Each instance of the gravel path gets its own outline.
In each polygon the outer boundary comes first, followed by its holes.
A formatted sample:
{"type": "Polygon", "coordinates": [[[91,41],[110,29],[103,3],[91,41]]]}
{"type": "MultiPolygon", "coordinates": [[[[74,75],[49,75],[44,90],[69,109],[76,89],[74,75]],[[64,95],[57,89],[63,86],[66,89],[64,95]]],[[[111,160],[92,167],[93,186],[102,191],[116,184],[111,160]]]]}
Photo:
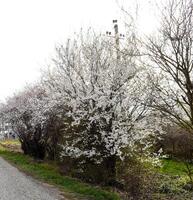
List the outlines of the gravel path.
{"type": "Polygon", "coordinates": [[[0,200],[58,200],[62,199],[62,198],[58,190],[48,185],[44,184],[43,184],[24,174],[19,171],[14,167],[4,160],[4,159],[0,158],[0,200]]]}

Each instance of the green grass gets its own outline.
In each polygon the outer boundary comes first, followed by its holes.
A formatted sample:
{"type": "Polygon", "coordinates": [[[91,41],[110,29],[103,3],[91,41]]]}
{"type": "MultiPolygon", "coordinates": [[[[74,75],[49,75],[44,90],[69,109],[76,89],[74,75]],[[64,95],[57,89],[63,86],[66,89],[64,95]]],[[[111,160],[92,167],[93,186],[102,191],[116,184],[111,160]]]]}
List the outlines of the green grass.
{"type": "Polygon", "coordinates": [[[72,177],[63,176],[60,174],[58,169],[56,165],[47,163],[38,163],[28,156],[16,152],[12,152],[2,147],[0,147],[0,156],[17,166],[19,169],[33,176],[50,184],[57,186],[65,192],[69,193],[73,193],[79,195],[88,199],[99,200],[119,200],[121,199],[118,194],[117,194],[113,192],[104,190],[99,187],[95,187],[88,184],[82,182],[76,179],[70,178],[72,177]]]}
{"type": "Polygon", "coordinates": [[[178,175],[186,175],[186,171],[185,173],[186,169],[185,164],[182,162],[170,159],[163,159],[162,162],[162,167],[160,168],[160,172],[165,173],[163,174],[178,175]]]}

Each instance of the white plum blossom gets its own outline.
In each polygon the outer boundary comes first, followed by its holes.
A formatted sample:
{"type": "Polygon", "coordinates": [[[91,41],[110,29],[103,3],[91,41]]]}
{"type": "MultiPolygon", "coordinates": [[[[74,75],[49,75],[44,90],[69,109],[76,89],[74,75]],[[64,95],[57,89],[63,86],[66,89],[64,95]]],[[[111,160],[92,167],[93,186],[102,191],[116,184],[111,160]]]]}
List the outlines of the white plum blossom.
{"type": "Polygon", "coordinates": [[[47,75],[44,78],[44,83],[49,89],[52,94],[57,94],[57,101],[62,102],[63,106],[67,108],[65,115],[66,128],[64,134],[64,139],[62,156],[70,156],[75,157],[84,155],[86,157],[92,158],[97,162],[100,157],[121,156],[123,148],[134,145],[134,143],[147,135],[136,129],[144,118],[147,113],[147,106],[151,98],[152,88],[148,80],[149,73],[139,64],[137,54],[139,53],[135,43],[124,44],[121,50],[119,59],[117,56],[117,52],[114,46],[114,42],[100,35],[98,36],[91,34],[85,38],[82,36],[80,40],[68,41],[66,46],[60,45],[57,48],[57,54],[54,60],[54,64],[47,75]]]}
{"type": "Polygon", "coordinates": [[[114,160],[114,157],[124,159],[125,154],[129,151],[135,151],[135,146],[140,143],[143,147],[142,150],[145,152],[151,144],[145,140],[155,132],[157,123],[148,107],[152,101],[152,95],[154,88],[150,81],[151,72],[144,68],[140,61],[139,51],[134,37],[127,40],[118,48],[115,44],[114,40],[89,32],[85,37],[82,33],[76,40],[68,40],[66,45],[59,45],[56,49],[57,53],[48,69],[43,72],[41,79],[38,83],[31,86],[26,87],[23,91],[8,99],[7,103],[2,111],[3,115],[13,126],[20,137],[20,141],[27,140],[31,140],[43,146],[50,154],[52,148],[54,156],[57,146],[60,150],[60,157],[84,158],[99,163],[108,158],[114,160]],[[117,57],[117,47],[120,52],[117,57]]]}

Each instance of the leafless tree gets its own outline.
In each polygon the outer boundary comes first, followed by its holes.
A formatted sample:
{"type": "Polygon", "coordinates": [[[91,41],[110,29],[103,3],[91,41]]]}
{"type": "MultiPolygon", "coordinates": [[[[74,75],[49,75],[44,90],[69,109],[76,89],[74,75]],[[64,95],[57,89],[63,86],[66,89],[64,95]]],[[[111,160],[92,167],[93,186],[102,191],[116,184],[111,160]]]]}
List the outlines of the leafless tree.
{"type": "Polygon", "coordinates": [[[153,107],[161,111],[174,122],[183,127],[187,129],[191,132],[193,131],[193,56],[192,52],[193,44],[193,4],[192,0],[169,0],[162,13],[162,23],[157,38],[150,38],[148,41],[148,53],[154,66],[158,66],[157,72],[162,75],[159,86],[156,83],[156,88],[157,88],[153,105],[153,107]]]}

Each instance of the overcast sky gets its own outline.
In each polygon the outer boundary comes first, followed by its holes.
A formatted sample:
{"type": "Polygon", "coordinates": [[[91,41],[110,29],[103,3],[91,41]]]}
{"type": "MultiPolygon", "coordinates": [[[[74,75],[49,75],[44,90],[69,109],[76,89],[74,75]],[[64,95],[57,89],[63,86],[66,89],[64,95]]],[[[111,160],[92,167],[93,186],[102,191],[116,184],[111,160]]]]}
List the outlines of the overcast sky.
{"type": "MultiPolygon", "coordinates": [[[[112,28],[112,20],[115,19],[122,20],[120,9],[115,0],[16,0],[0,0],[0,100],[3,100],[10,95],[24,86],[26,82],[31,82],[37,79],[39,75],[39,69],[46,66],[54,52],[55,44],[63,42],[75,32],[79,31],[81,27],[86,28],[91,26],[104,33],[112,28]]],[[[151,8],[149,10],[150,0],[138,0],[140,4],[139,10],[141,14],[140,23],[141,30],[147,32],[151,31],[154,22],[152,17],[153,13],[151,8]]],[[[125,5],[126,9],[130,9],[137,2],[133,0],[120,0],[119,2],[125,5]]],[[[121,32],[124,32],[124,28],[122,28],[121,32]]]]}

